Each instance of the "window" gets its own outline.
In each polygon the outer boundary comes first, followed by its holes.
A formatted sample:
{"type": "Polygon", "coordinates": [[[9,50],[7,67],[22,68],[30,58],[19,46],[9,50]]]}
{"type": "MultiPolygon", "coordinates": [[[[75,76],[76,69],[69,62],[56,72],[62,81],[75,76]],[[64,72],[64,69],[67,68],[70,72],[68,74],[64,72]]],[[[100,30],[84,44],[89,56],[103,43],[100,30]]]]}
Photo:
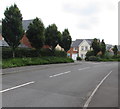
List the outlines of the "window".
{"type": "Polygon", "coordinates": [[[77,48],[76,47],[72,50],[77,51],[77,48]]]}
{"type": "Polygon", "coordinates": [[[81,50],[83,51],[84,50],[84,46],[81,46],[81,50]]]}
{"type": "Polygon", "coordinates": [[[88,46],[85,46],[85,50],[88,50],[88,46]]]}
{"type": "Polygon", "coordinates": [[[83,54],[81,54],[81,58],[83,59],[83,54]]]}

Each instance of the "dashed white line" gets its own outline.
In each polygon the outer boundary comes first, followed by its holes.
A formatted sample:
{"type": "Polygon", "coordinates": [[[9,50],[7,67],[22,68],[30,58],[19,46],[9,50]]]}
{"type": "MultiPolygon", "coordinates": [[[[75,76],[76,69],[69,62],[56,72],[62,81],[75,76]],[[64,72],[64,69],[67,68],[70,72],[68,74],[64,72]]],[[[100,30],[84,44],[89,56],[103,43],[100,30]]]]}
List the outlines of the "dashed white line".
{"type": "Polygon", "coordinates": [[[83,107],[84,109],[88,109],[87,108],[92,99],[94,95],[98,89],[106,79],[112,72],[111,70],[102,80],[97,86],[92,93],[88,99],[85,103],[83,107]]]}
{"type": "Polygon", "coordinates": [[[87,67],[83,68],[77,70],[82,70],[89,69],[91,67],[87,67]]]}
{"type": "Polygon", "coordinates": [[[33,81],[23,84],[10,88],[3,90],[0,91],[0,93],[2,93],[15,89],[25,86],[31,84],[35,83],[35,81],[33,81]]]}
{"type": "Polygon", "coordinates": [[[50,78],[58,76],[69,73],[72,71],[68,71],[66,72],[65,72],[57,74],[50,76],[49,75],[50,78]]]}

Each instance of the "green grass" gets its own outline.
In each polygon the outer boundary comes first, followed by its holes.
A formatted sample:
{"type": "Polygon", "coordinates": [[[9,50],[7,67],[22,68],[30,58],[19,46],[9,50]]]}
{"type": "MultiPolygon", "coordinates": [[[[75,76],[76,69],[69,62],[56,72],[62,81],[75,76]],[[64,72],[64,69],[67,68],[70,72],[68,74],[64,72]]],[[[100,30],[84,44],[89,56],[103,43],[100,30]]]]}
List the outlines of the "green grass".
{"type": "Polygon", "coordinates": [[[3,59],[2,64],[2,68],[6,68],[17,67],[23,66],[36,65],[50,64],[63,63],[67,63],[74,62],[71,58],[61,57],[41,57],[37,58],[38,57],[34,58],[17,58],[7,59],[3,59]]]}

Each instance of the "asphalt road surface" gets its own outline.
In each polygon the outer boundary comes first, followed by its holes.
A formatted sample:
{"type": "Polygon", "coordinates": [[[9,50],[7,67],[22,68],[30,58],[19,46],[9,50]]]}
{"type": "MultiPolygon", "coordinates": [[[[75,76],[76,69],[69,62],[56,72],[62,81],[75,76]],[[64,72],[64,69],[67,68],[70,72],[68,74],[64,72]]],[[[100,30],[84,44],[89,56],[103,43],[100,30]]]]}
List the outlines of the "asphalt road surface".
{"type": "Polygon", "coordinates": [[[2,81],[2,89],[0,92],[2,95],[2,106],[5,107],[117,107],[118,105],[118,63],[116,62],[74,62],[76,63],[63,64],[59,64],[31,66],[17,68],[5,69],[3,70],[2,81]]]}

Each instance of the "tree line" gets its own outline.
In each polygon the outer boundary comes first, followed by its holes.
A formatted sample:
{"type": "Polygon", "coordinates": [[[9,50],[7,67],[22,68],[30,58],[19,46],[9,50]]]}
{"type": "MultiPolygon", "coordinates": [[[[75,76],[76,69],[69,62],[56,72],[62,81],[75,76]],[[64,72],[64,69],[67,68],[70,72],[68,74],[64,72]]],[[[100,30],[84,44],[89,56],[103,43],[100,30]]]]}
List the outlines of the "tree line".
{"type": "Polygon", "coordinates": [[[32,47],[36,49],[38,52],[43,46],[44,45],[49,45],[52,51],[54,52],[56,45],[58,44],[67,52],[70,48],[72,40],[71,36],[68,29],[63,29],[65,30],[61,33],[58,29],[56,25],[57,24],[53,24],[49,25],[46,29],[45,27],[42,21],[42,20],[37,17],[29,24],[28,29],[26,32],[26,34],[24,30],[23,31],[22,20],[23,18],[21,13],[19,9],[16,4],[7,7],[4,13],[5,17],[6,18],[2,19],[2,35],[4,38],[4,39],[12,49],[13,53],[13,57],[15,57],[15,49],[19,46],[20,42],[20,41],[25,33],[27,37],[30,42],[32,47]]]}
{"type": "MultiPolygon", "coordinates": [[[[99,39],[95,38],[93,40],[91,45],[91,48],[93,49],[87,52],[86,54],[86,60],[89,60],[89,57],[92,57],[93,58],[94,57],[95,58],[95,57],[101,57],[101,58],[104,58],[106,54],[107,51],[106,49],[106,44],[105,43],[104,40],[100,41],[99,39]],[[95,56],[95,57],[94,57],[95,56]]],[[[114,46],[112,49],[113,50],[114,56],[117,56],[118,53],[118,48],[117,48],[117,45],[114,46]]]]}

